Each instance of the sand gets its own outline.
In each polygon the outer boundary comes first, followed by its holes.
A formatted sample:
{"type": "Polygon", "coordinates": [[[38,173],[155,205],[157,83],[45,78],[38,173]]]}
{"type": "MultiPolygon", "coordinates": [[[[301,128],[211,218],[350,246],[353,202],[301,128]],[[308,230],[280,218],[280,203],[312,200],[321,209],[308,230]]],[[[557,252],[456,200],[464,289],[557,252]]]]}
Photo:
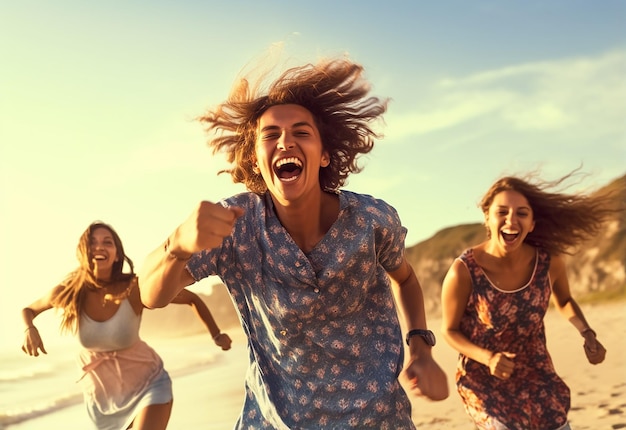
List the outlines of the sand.
{"type": "MultiPolygon", "coordinates": [[[[585,315],[608,351],[605,362],[596,366],[590,365],[586,360],[582,346],[582,339],[571,325],[552,310],[547,314],[546,323],[549,346],[557,370],[572,390],[572,408],[569,416],[571,425],[574,430],[626,429],[626,302],[583,307],[585,315]]],[[[231,429],[239,414],[243,396],[242,382],[244,377],[247,360],[243,336],[240,332],[230,331],[235,341],[234,349],[220,356],[216,363],[199,372],[185,375],[173,375],[174,397],[174,407],[168,429],[176,430],[199,429],[231,429]]],[[[442,402],[433,402],[422,399],[413,399],[414,420],[418,428],[424,430],[473,429],[472,423],[466,415],[453,385],[453,378],[456,362],[456,353],[441,340],[434,349],[434,356],[448,374],[451,396],[442,402]]],[[[9,430],[28,429],[45,429],[84,430],[89,427],[86,423],[86,413],[82,405],[67,408],[51,414],[8,427],[9,430]]],[[[430,317],[429,325],[438,332],[439,320],[430,317]]]]}

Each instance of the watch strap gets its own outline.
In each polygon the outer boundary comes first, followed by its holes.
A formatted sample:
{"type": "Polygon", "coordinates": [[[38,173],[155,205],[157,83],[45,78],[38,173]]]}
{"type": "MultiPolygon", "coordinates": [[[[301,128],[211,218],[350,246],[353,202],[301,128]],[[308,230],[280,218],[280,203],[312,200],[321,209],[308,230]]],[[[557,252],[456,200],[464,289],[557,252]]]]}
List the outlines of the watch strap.
{"type": "Polygon", "coordinates": [[[412,329],[407,333],[406,338],[406,344],[409,345],[410,343],[410,338],[414,336],[419,336],[423,338],[427,345],[431,346],[431,347],[435,345],[436,340],[433,332],[429,330],[425,329],[412,329]]]}

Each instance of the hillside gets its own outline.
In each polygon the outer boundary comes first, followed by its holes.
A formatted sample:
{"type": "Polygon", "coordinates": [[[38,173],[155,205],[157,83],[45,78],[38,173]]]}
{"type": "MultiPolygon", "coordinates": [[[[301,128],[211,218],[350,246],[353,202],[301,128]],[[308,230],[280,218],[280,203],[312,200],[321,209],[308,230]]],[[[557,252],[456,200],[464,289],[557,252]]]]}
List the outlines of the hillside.
{"type": "MultiPolygon", "coordinates": [[[[626,296],[626,211],[622,213],[608,224],[603,234],[591,240],[573,254],[567,257],[570,286],[576,299],[580,302],[597,300],[599,296],[626,296]]],[[[485,227],[481,224],[466,224],[443,229],[430,238],[406,249],[407,257],[416,272],[424,291],[426,310],[431,318],[440,316],[440,301],[441,283],[451,263],[464,249],[485,240],[485,227]]],[[[143,330],[151,333],[156,329],[160,335],[179,335],[201,332],[205,330],[197,317],[185,306],[171,305],[166,308],[144,312],[143,330]]],[[[233,327],[240,328],[231,300],[224,286],[216,285],[211,296],[202,296],[222,329],[233,327]]],[[[598,191],[596,193],[614,193],[616,207],[626,202],[626,174],[598,191]]]]}

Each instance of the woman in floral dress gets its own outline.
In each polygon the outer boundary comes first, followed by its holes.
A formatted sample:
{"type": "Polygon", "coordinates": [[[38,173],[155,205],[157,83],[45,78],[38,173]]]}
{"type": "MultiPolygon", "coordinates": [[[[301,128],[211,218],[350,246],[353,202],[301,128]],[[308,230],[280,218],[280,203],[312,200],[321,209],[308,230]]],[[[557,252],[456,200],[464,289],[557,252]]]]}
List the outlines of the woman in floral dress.
{"type": "Polygon", "coordinates": [[[450,345],[460,352],[456,376],[457,388],[467,412],[479,429],[551,430],[569,428],[567,416],[570,405],[570,390],[556,373],[547,347],[543,320],[552,295],[555,307],[568,319],[584,339],[584,350],[590,364],[603,362],[606,351],[571,295],[562,254],[569,252],[586,239],[598,233],[606,219],[613,213],[608,196],[595,197],[548,192],[550,188],[562,184],[571,174],[551,183],[534,181],[530,178],[505,177],[495,182],[482,199],[480,206],[484,214],[488,237],[486,241],[465,251],[452,265],[443,282],[442,296],[444,336],[450,345]]]}

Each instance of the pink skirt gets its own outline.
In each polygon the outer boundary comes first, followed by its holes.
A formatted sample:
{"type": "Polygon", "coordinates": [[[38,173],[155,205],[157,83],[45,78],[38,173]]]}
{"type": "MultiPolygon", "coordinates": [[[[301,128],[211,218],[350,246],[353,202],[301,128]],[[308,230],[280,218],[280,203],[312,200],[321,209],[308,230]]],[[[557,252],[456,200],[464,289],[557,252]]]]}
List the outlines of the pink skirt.
{"type": "Polygon", "coordinates": [[[167,403],[172,400],[171,379],[163,367],[163,362],[156,352],[141,339],[131,347],[124,350],[101,352],[82,350],[79,356],[79,362],[84,373],[80,379],[88,412],[98,429],[126,429],[140,410],[149,405],[167,403]]]}

